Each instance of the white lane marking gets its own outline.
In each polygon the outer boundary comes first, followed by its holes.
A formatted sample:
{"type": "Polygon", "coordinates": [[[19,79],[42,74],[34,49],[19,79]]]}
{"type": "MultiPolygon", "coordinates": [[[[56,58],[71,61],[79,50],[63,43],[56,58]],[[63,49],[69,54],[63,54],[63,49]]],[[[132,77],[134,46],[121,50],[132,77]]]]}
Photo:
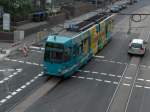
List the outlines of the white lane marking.
{"type": "Polygon", "coordinates": [[[9,95],[5,98],[8,99],[9,99],[13,96],[11,95],[9,95]]]}
{"type": "Polygon", "coordinates": [[[31,81],[30,79],[30,83],[34,82],[35,80],[36,79],[32,79],[31,81]]]}
{"type": "Polygon", "coordinates": [[[0,84],[4,83],[4,80],[2,80],[1,79],[0,84]]]}
{"type": "Polygon", "coordinates": [[[4,69],[2,70],[0,70],[0,72],[3,72],[7,70],[4,69]]]}
{"type": "Polygon", "coordinates": [[[25,85],[27,86],[31,84],[31,82],[27,82],[25,85]]]}
{"type": "Polygon", "coordinates": [[[123,64],[124,63],[118,62],[115,63],[119,64],[123,64]]]}
{"type": "MultiPolygon", "coordinates": [[[[33,83],[35,81],[35,77],[37,77],[38,79],[39,75],[36,76],[31,80],[24,85],[23,85],[19,88],[14,91],[3,99],[1,100],[0,101],[0,105],[1,105],[14,96],[20,92],[32,83],[31,82],[33,83]]],[[[42,72],[41,72],[40,75],[44,73],[42,72]]]]}
{"type": "Polygon", "coordinates": [[[123,77],[121,75],[117,75],[118,79],[119,78],[123,77]]]}
{"type": "Polygon", "coordinates": [[[93,57],[100,58],[104,58],[104,56],[100,56],[96,55],[93,57]]]}
{"type": "Polygon", "coordinates": [[[116,63],[118,62],[112,61],[108,61],[112,63],[116,63]]]}
{"type": "Polygon", "coordinates": [[[95,79],[95,80],[100,82],[104,80],[101,79],[95,79]]]}
{"type": "Polygon", "coordinates": [[[83,71],[83,72],[88,73],[90,73],[90,71],[85,71],[87,70],[83,71]]]}
{"type": "Polygon", "coordinates": [[[100,73],[101,75],[105,75],[106,77],[107,73],[100,73]]]}
{"type": "Polygon", "coordinates": [[[10,78],[7,77],[2,80],[6,81],[10,78]]]}
{"type": "Polygon", "coordinates": [[[26,85],[22,85],[24,86],[21,86],[21,90],[22,89],[26,88],[26,85]]]}
{"type": "Polygon", "coordinates": [[[146,86],[143,87],[146,89],[150,89],[150,87],[146,86]]]}
{"type": "Polygon", "coordinates": [[[39,77],[43,75],[43,73],[41,73],[38,75],[39,77]]]}
{"type": "Polygon", "coordinates": [[[23,89],[19,88],[15,91],[19,92],[23,89]]]}
{"type": "Polygon", "coordinates": [[[4,103],[8,100],[6,99],[2,99],[0,102],[0,103],[4,103]]]}
{"type": "Polygon", "coordinates": [[[94,74],[98,74],[98,72],[91,72],[94,74]]]}
{"type": "MultiPolygon", "coordinates": [[[[90,80],[95,80],[101,82],[110,83],[111,84],[118,85],[120,83],[115,81],[114,82],[107,80],[105,80],[94,78],[89,77],[85,78],[87,77],[75,76],[71,76],[74,78],[78,78],[90,80]]],[[[150,89],[150,87],[147,86],[135,85],[135,87],[140,88],[150,89]]],[[[129,86],[131,85],[127,83],[123,83],[124,86],[129,86]]]]}
{"type": "Polygon", "coordinates": [[[124,83],[122,84],[125,86],[130,86],[130,84],[124,83]]]}
{"type": "Polygon", "coordinates": [[[112,83],[118,85],[120,83],[118,82],[113,81],[115,82],[112,83]]]}
{"type": "Polygon", "coordinates": [[[23,61],[18,61],[18,62],[22,63],[26,63],[23,61]]]}
{"type": "Polygon", "coordinates": [[[73,76],[71,77],[76,78],[78,76],[73,76]]]}
{"type": "Polygon", "coordinates": [[[5,77],[2,81],[1,79],[0,84],[2,84],[6,81],[15,76],[19,74],[20,71],[21,73],[22,69],[16,69],[17,71],[13,73],[14,74],[7,76],[9,77],[5,77]]]}
{"type": "Polygon", "coordinates": [[[132,77],[124,77],[127,79],[132,79],[132,77]]]}
{"type": "Polygon", "coordinates": [[[144,86],[138,85],[135,86],[139,88],[143,87],[144,86]]]}
{"type": "Polygon", "coordinates": [[[85,79],[92,80],[95,78],[88,77],[85,79]]]}
{"type": "Polygon", "coordinates": [[[150,82],[150,80],[146,80],[146,82],[150,82]]]}
{"type": "MultiPolygon", "coordinates": [[[[11,61],[19,62],[20,63],[24,63],[32,65],[40,66],[43,67],[43,64],[34,63],[30,62],[26,61],[28,62],[22,61],[21,61],[13,59],[8,59],[11,61]]],[[[6,59],[5,58],[5,60],[6,60],[6,59]]],[[[7,61],[8,61],[8,60],[7,59],[7,61]]]]}
{"type": "Polygon", "coordinates": [[[104,81],[104,82],[109,83],[111,83],[111,81],[105,80],[104,81]]]}
{"type": "Polygon", "coordinates": [[[15,72],[14,71],[13,75],[17,75],[19,73],[15,72]]]}
{"type": "Polygon", "coordinates": [[[11,78],[15,75],[9,75],[11,76],[7,76],[10,78],[11,78]]]}
{"type": "Polygon", "coordinates": [[[93,59],[96,61],[102,61],[112,63],[116,64],[114,63],[119,64],[126,64],[128,63],[119,62],[111,60],[105,60],[97,59],[93,59]]]}
{"type": "Polygon", "coordinates": [[[116,76],[113,74],[109,74],[109,76],[114,77],[116,76]]]}
{"type": "Polygon", "coordinates": [[[86,77],[77,76],[79,77],[77,78],[83,79],[86,77]]]}
{"type": "Polygon", "coordinates": [[[11,95],[13,96],[17,94],[17,92],[12,92],[11,95]]]}
{"type": "Polygon", "coordinates": [[[34,65],[39,66],[39,64],[37,63],[31,63],[34,65]]]}
{"type": "Polygon", "coordinates": [[[144,81],[144,79],[140,78],[136,79],[139,81],[144,81]]]}

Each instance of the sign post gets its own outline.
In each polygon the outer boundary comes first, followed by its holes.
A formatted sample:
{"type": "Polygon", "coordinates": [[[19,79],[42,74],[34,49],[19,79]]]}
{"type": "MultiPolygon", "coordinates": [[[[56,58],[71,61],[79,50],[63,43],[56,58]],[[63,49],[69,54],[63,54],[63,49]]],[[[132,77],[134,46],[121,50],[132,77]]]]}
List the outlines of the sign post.
{"type": "Polygon", "coordinates": [[[4,13],[3,18],[3,30],[11,31],[10,30],[10,14],[8,13],[4,13]]]}

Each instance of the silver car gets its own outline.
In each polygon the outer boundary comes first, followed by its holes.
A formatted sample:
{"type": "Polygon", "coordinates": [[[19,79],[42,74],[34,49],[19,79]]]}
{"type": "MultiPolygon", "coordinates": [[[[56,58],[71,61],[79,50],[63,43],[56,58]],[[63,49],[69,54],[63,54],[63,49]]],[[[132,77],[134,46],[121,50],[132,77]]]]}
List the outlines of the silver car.
{"type": "Polygon", "coordinates": [[[129,44],[128,53],[131,54],[140,55],[144,55],[146,50],[144,43],[144,40],[140,39],[133,39],[129,44]]]}

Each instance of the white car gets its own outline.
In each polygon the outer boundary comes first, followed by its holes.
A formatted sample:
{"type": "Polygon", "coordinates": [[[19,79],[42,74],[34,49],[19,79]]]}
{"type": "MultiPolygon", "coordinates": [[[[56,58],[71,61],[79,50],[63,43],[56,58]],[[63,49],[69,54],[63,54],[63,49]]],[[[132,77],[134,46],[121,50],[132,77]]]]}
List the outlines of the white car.
{"type": "Polygon", "coordinates": [[[140,39],[133,39],[129,44],[128,53],[131,54],[140,55],[144,55],[146,50],[144,43],[144,40],[140,39]]]}

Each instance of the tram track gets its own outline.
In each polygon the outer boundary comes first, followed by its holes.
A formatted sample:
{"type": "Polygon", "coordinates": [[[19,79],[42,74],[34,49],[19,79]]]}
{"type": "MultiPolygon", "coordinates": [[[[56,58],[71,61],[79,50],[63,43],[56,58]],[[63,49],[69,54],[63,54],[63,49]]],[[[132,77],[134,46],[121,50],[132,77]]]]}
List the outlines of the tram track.
{"type": "Polygon", "coordinates": [[[128,107],[133,91],[136,83],[137,77],[138,79],[138,74],[140,70],[140,66],[139,65],[141,58],[139,57],[137,58],[133,57],[130,63],[130,64],[127,65],[119,82],[118,86],[117,86],[115,91],[113,95],[106,111],[104,112],[127,112],[128,107]],[[125,78],[126,77],[128,76],[132,77],[132,81],[131,79],[130,81],[125,78]],[[136,66],[133,66],[132,62],[134,62],[136,58],[137,62],[136,63],[135,62],[136,66]],[[126,83],[130,85],[131,86],[123,86],[123,84],[127,84],[126,83]]]}

